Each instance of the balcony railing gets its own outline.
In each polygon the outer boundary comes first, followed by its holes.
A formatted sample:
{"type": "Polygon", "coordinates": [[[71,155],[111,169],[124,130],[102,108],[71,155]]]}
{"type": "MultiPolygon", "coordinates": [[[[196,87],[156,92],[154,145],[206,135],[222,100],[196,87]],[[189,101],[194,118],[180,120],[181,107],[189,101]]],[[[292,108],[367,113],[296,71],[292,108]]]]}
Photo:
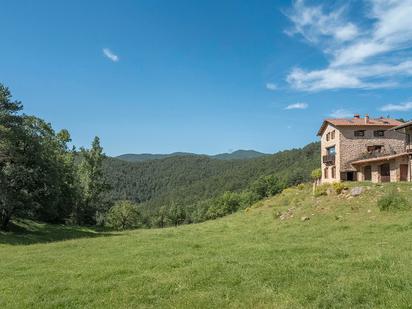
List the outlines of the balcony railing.
{"type": "Polygon", "coordinates": [[[335,164],[335,159],[336,155],[335,154],[331,154],[329,155],[324,155],[322,159],[324,164],[333,165],[335,164]]]}
{"type": "Polygon", "coordinates": [[[361,154],[356,160],[370,159],[383,157],[386,156],[393,155],[397,154],[396,151],[374,151],[370,152],[366,152],[361,154]]]}

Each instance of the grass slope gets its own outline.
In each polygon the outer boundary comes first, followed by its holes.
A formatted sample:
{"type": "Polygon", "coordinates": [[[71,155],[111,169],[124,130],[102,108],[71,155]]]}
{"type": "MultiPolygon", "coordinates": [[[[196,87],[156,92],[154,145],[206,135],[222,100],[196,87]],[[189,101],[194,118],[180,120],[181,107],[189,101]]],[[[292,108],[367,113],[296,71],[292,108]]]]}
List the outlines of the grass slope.
{"type": "MultiPolygon", "coordinates": [[[[20,233],[4,234],[0,236],[0,308],[51,307],[131,308],[140,307],[152,308],[165,307],[207,308],[214,307],[282,308],[333,307],[339,308],[360,307],[368,308],[407,307],[412,303],[412,217],[410,211],[393,213],[380,212],[376,205],[377,198],[393,186],[410,200],[412,193],[409,183],[383,186],[369,185],[369,189],[360,196],[350,199],[334,196],[312,198],[309,187],[302,189],[288,189],[280,195],[257,204],[253,208],[221,219],[200,224],[155,230],[141,230],[107,234],[102,237],[95,237],[96,231],[83,231],[75,239],[51,242],[51,238],[39,239],[39,243],[19,241],[20,233]],[[293,217],[282,221],[273,214],[295,207],[293,217]],[[302,222],[301,216],[309,216],[310,220],[302,222]]],[[[50,226],[36,226],[47,230],[50,226]]]]}

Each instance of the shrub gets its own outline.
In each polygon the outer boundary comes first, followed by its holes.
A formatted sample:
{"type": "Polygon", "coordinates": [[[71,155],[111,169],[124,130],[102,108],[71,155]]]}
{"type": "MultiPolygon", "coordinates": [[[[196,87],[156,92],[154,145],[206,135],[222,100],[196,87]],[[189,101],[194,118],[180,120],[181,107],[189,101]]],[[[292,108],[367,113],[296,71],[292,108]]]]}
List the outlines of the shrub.
{"type": "Polygon", "coordinates": [[[116,202],[114,206],[110,208],[108,212],[107,219],[107,225],[112,228],[122,230],[126,229],[135,228],[139,226],[140,215],[135,204],[129,201],[120,201],[116,202]]]}
{"type": "Polygon", "coordinates": [[[394,191],[391,191],[380,198],[377,203],[380,210],[383,211],[387,211],[406,210],[411,208],[411,207],[410,203],[402,196],[398,193],[394,191]]]}
{"type": "Polygon", "coordinates": [[[317,197],[327,195],[328,189],[332,188],[330,184],[323,184],[318,186],[317,186],[314,192],[314,195],[317,197]]]}
{"type": "Polygon", "coordinates": [[[241,194],[236,193],[232,192],[226,192],[221,196],[219,197],[214,200],[212,206],[208,209],[207,213],[207,217],[210,219],[215,219],[234,212],[240,208],[241,204],[241,194]]]}
{"type": "Polygon", "coordinates": [[[341,194],[343,190],[347,190],[348,188],[347,186],[342,183],[338,182],[336,182],[332,185],[334,190],[336,193],[337,194],[341,194]]]}
{"type": "Polygon", "coordinates": [[[252,205],[258,201],[259,199],[259,198],[255,193],[248,191],[244,191],[239,194],[240,202],[240,208],[244,209],[252,205]]]}
{"type": "Polygon", "coordinates": [[[297,187],[298,190],[304,190],[305,188],[305,184],[301,183],[302,184],[298,184],[297,187]]]}

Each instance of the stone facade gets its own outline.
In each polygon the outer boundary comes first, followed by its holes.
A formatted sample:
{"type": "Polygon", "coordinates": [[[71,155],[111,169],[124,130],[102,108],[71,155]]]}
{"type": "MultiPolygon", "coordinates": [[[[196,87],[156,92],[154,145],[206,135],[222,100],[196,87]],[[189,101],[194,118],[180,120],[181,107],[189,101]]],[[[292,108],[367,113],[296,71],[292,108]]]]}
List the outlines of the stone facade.
{"type": "Polygon", "coordinates": [[[341,151],[340,155],[342,163],[341,172],[350,171],[356,171],[355,167],[349,163],[353,161],[362,158],[362,156],[367,154],[367,147],[378,145],[383,146],[382,153],[391,154],[401,153],[405,151],[405,136],[395,131],[388,131],[381,127],[361,127],[357,126],[355,127],[343,127],[339,128],[340,136],[341,151]],[[374,137],[374,131],[378,130],[384,130],[384,137],[374,137]],[[364,132],[364,137],[354,137],[354,131],[363,130],[364,132]]]}
{"type": "Polygon", "coordinates": [[[321,136],[321,153],[322,183],[343,181],[348,180],[365,180],[365,167],[368,179],[374,182],[387,181],[389,176],[391,181],[400,181],[401,177],[401,167],[405,178],[405,164],[409,165],[407,177],[411,180],[410,164],[408,156],[405,153],[405,135],[396,131],[388,130],[388,126],[360,125],[336,126],[328,122],[323,128],[321,136]],[[362,159],[366,159],[372,155],[370,149],[377,146],[379,150],[376,161],[359,164],[351,164],[362,159]],[[387,169],[387,166],[382,167],[383,164],[389,164],[390,175],[385,177],[381,177],[382,169],[387,169]],[[387,162],[380,159],[381,156],[396,156],[391,160],[387,162]],[[379,136],[375,131],[383,131],[383,136],[379,136]],[[355,134],[355,131],[363,131],[363,134],[355,134]],[[331,153],[335,153],[334,157],[331,153]]]}

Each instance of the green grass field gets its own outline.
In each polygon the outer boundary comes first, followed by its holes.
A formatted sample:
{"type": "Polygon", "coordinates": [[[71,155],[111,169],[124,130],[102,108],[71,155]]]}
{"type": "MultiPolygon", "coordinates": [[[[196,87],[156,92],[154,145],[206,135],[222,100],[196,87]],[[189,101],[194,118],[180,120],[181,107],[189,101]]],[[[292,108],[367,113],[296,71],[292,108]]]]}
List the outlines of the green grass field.
{"type": "Polygon", "coordinates": [[[288,189],[280,195],[257,204],[253,208],[218,220],[175,228],[118,232],[107,232],[37,224],[26,222],[15,232],[0,235],[0,308],[67,308],[146,308],[172,307],[183,308],[229,307],[264,308],[334,307],[338,308],[361,307],[367,308],[408,307],[412,306],[412,211],[380,212],[376,205],[376,199],[391,187],[412,201],[412,186],[408,184],[377,186],[364,184],[370,188],[360,196],[350,199],[335,196],[311,197],[311,187],[303,189],[288,189]],[[281,220],[274,214],[295,206],[292,218],[281,220]],[[306,221],[300,221],[303,215],[311,218],[306,221]]]}

